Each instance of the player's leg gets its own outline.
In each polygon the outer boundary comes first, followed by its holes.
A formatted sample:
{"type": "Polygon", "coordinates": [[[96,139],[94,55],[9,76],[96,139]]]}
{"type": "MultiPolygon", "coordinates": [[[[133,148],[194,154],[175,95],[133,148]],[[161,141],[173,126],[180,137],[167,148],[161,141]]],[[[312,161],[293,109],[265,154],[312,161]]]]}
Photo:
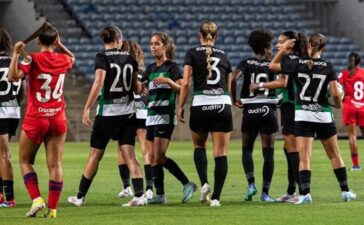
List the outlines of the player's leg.
{"type": "Polygon", "coordinates": [[[146,131],[145,127],[143,128],[141,128],[137,129],[137,138],[139,142],[144,161],[144,169],[146,185],[146,191],[145,193],[147,198],[149,199],[153,197],[153,179],[151,163],[148,149],[147,148],[146,135],[146,131]]]}
{"type": "Polygon", "coordinates": [[[125,160],[120,146],[118,144],[118,152],[117,150],[118,158],[118,162],[119,174],[121,178],[121,180],[123,184],[123,189],[118,193],[118,197],[120,198],[124,198],[131,197],[134,195],[132,190],[130,186],[130,173],[126,160],[125,160]]]}
{"type": "Polygon", "coordinates": [[[46,153],[47,164],[49,172],[49,181],[48,204],[48,211],[45,217],[52,218],[56,217],[57,209],[62,191],[63,185],[63,180],[62,159],[64,146],[66,138],[66,133],[56,136],[47,136],[44,141],[45,145],[46,153]]]}
{"type": "Polygon", "coordinates": [[[352,170],[359,170],[360,166],[359,165],[359,161],[358,150],[357,139],[356,124],[354,123],[352,124],[346,125],[346,130],[348,135],[350,151],[351,155],[352,165],[352,170]]]}
{"type": "Polygon", "coordinates": [[[209,195],[211,191],[211,189],[209,185],[208,180],[207,172],[208,164],[206,152],[206,143],[208,135],[208,133],[199,133],[192,131],[191,130],[193,144],[194,148],[194,161],[195,167],[199,177],[201,185],[200,196],[200,201],[203,203],[209,201],[209,195]]]}
{"type": "Polygon", "coordinates": [[[261,136],[262,146],[262,152],[264,161],[263,164],[263,179],[262,188],[261,201],[266,202],[273,202],[276,201],[269,196],[269,191],[274,171],[274,149],[275,135],[274,133],[268,134],[263,134],[262,132],[261,136]]]}

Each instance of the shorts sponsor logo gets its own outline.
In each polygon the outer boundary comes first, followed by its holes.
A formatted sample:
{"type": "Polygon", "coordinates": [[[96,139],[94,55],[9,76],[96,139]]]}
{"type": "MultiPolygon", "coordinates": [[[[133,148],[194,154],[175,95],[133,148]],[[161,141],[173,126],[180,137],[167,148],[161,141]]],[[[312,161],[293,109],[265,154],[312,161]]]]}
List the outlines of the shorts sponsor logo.
{"type": "Polygon", "coordinates": [[[218,113],[220,113],[224,108],[225,107],[224,104],[214,104],[216,105],[212,105],[202,106],[202,110],[205,111],[214,111],[218,110],[217,114],[218,113]]]}
{"type": "Polygon", "coordinates": [[[268,106],[262,106],[264,107],[260,107],[253,109],[249,109],[248,112],[250,114],[262,114],[262,116],[266,116],[269,112],[270,111],[268,106]]]}

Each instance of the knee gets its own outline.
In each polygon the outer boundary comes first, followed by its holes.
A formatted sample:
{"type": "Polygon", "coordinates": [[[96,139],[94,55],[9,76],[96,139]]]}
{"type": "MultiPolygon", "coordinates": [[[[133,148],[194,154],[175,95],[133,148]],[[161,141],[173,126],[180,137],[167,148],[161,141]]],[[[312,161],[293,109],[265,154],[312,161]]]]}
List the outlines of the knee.
{"type": "Polygon", "coordinates": [[[165,163],[166,159],[165,155],[161,155],[163,154],[159,155],[157,156],[159,157],[154,158],[154,160],[155,164],[162,165],[165,163]]]}

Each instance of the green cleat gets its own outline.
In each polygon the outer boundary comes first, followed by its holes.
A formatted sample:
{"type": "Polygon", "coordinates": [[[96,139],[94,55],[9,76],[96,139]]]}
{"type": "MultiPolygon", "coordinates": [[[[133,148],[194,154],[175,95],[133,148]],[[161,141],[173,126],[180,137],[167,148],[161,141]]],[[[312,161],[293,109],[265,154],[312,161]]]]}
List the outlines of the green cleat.
{"type": "Polygon", "coordinates": [[[257,190],[255,184],[253,183],[251,184],[250,184],[245,194],[245,196],[244,200],[247,201],[252,201],[252,197],[257,194],[257,190]]]}

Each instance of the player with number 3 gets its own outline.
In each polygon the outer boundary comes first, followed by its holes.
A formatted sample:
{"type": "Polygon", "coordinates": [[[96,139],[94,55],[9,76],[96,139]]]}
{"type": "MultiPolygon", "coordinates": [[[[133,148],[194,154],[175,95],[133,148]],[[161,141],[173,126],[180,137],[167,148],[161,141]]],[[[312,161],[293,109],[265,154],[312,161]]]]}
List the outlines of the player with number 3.
{"type": "Polygon", "coordinates": [[[56,212],[61,194],[63,184],[62,161],[63,146],[65,142],[67,129],[67,123],[65,113],[65,102],[63,94],[63,85],[66,72],[71,69],[75,61],[74,55],[61,43],[59,35],[55,27],[48,23],[39,30],[38,39],[38,43],[40,46],[40,52],[35,52],[31,53],[18,65],[19,56],[24,54],[25,43],[19,42],[15,44],[13,55],[9,70],[9,81],[15,81],[21,79],[27,75],[28,79],[28,89],[27,106],[24,120],[22,125],[22,129],[19,146],[19,158],[21,170],[24,178],[24,183],[33,202],[31,209],[26,215],[28,217],[34,217],[39,211],[45,207],[45,202],[41,196],[38,184],[37,175],[33,166],[37,152],[42,142],[45,144],[47,163],[49,174],[48,212],[44,216],[51,218],[56,217],[56,212]],[[55,52],[55,47],[59,49],[61,53],[55,52]]]}

